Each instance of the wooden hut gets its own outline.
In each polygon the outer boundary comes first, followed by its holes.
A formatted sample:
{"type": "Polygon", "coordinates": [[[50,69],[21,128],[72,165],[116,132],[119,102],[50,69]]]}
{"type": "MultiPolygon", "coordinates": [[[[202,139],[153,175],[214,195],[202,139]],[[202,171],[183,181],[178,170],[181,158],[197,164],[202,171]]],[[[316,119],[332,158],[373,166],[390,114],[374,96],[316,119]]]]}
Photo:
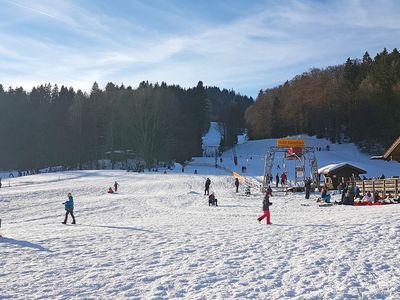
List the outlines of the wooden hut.
{"type": "Polygon", "coordinates": [[[367,171],[349,163],[343,162],[345,163],[332,164],[318,169],[318,174],[325,176],[325,184],[331,189],[337,189],[339,183],[350,181],[352,177],[357,177],[361,174],[367,173],[367,171]]]}
{"type": "Polygon", "coordinates": [[[400,162],[400,135],[395,142],[390,146],[384,154],[382,158],[385,160],[394,160],[400,162]]]}

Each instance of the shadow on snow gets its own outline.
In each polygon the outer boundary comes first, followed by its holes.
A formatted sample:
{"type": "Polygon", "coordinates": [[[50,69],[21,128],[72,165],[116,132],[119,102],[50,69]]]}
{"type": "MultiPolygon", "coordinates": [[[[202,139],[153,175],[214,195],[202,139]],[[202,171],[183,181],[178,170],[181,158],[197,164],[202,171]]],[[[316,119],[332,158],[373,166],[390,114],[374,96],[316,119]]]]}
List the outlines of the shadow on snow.
{"type": "Polygon", "coordinates": [[[18,246],[25,248],[31,248],[39,251],[52,252],[54,252],[37,244],[32,243],[27,241],[20,240],[16,240],[11,238],[7,238],[3,237],[4,238],[0,238],[0,243],[5,243],[18,246]]]}

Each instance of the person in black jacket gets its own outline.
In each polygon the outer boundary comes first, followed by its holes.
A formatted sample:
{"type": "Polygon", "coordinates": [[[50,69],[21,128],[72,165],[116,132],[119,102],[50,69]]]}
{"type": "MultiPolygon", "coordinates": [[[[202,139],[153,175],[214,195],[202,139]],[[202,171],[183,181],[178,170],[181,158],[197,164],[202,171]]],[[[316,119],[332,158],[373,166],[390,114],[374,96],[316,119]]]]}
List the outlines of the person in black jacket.
{"type": "Polygon", "coordinates": [[[235,178],[236,193],[238,193],[239,183],[239,179],[237,178],[235,178]]]}
{"type": "Polygon", "coordinates": [[[214,192],[212,192],[209,196],[209,206],[218,206],[218,201],[216,197],[215,196],[214,192]]]}
{"type": "Polygon", "coordinates": [[[268,193],[271,198],[272,196],[272,188],[269,186],[268,185],[267,192],[268,193]]]}
{"type": "Polygon", "coordinates": [[[312,182],[310,178],[307,178],[305,182],[305,199],[309,199],[310,198],[310,194],[312,182]]]}
{"type": "Polygon", "coordinates": [[[117,190],[119,185],[120,184],[116,181],[115,180],[114,187],[115,192],[117,192],[117,190]]]}
{"type": "Polygon", "coordinates": [[[205,188],[204,195],[209,195],[209,189],[211,182],[212,181],[208,178],[207,177],[205,184],[205,188]]]}
{"type": "Polygon", "coordinates": [[[259,222],[265,218],[266,218],[266,222],[268,225],[271,224],[270,219],[270,213],[269,208],[272,204],[269,200],[271,194],[267,191],[264,197],[263,204],[263,215],[261,215],[258,219],[259,222]]]}

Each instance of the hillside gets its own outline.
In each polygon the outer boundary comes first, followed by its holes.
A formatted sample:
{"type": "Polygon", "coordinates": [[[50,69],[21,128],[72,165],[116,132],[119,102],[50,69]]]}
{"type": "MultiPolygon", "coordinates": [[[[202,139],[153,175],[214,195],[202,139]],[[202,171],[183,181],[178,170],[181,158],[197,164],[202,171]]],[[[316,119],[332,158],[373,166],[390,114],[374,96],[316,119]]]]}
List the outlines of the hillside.
{"type": "MultiPolygon", "coordinates": [[[[321,151],[315,152],[318,163],[318,168],[331,164],[346,162],[351,163],[367,171],[366,178],[373,178],[379,177],[383,174],[387,177],[396,176],[400,176],[400,163],[394,161],[390,162],[379,160],[371,160],[370,156],[360,151],[354,143],[342,143],[344,144],[332,143],[326,139],[319,139],[305,135],[298,135],[287,138],[300,139],[304,139],[306,146],[321,148],[321,151]],[[329,145],[329,151],[325,150],[327,145],[329,145]]],[[[242,166],[246,166],[247,172],[243,175],[259,177],[263,176],[264,168],[264,157],[269,146],[276,146],[276,139],[257,140],[247,141],[234,147],[238,158],[238,165],[234,166],[233,153],[233,149],[228,150],[222,154],[222,162],[218,161],[218,165],[233,171],[240,173],[242,166]]],[[[279,173],[280,175],[284,170],[288,171],[289,179],[294,179],[294,161],[283,160],[283,153],[277,153],[275,159],[275,164],[273,170],[273,174],[279,173]],[[286,163],[286,169],[283,168],[286,163]]],[[[216,160],[212,158],[196,157],[192,163],[193,167],[187,170],[193,171],[197,164],[214,164],[216,160]]],[[[215,140],[219,137],[219,133],[213,125],[206,137],[205,142],[209,141],[212,145],[216,144],[215,140]]],[[[306,161],[306,173],[309,174],[309,167],[306,161]]]]}
{"type": "MultiPolygon", "coordinates": [[[[194,167],[188,166],[183,174],[180,168],[167,172],[130,173],[123,171],[75,171],[35,175],[3,180],[3,186],[0,190],[0,216],[2,223],[0,245],[1,256],[0,299],[49,298],[53,299],[90,298],[169,299],[173,298],[200,299],[208,298],[297,299],[311,298],[338,299],[350,298],[369,299],[396,299],[400,292],[397,281],[400,264],[397,251],[400,240],[400,205],[365,207],[335,206],[321,209],[315,201],[318,195],[312,195],[310,200],[305,200],[303,194],[284,195],[274,191],[271,210],[272,225],[259,224],[256,219],[261,213],[262,195],[254,190],[249,198],[244,196],[242,185],[238,194],[234,192],[233,180],[224,170],[197,165],[198,175],[192,173],[194,167]],[[69,191],[74,195],[77,225],[63,225],[64,209],[63,204],[69,191]],[[211,190],[215,192],[219,201],[219,207],[209,207],[203,192],[206,176],[212,180],[211,190]],[[117,194],[107,194],[106,190],[116,179],[121,186],[117,194]]],[[[244,143],[236,148],[241,163],[252,155],[248,168],[251,175],[260,176],[262,161],[255,155],[261,155],[271,140],[244,143]]],[[[332,145],[332,150],[318,153],[320,161],[328,163],[345,158],[361,163],[374,162],[361,157],[351,145],[332,145]]],[[[371,165],[369,174],[397,172],[398,166],[379,162],[383,165],[371,165]]],[[[226,167],[232,167],[232,159],[228,151],[222,157],[226,167]]]]}

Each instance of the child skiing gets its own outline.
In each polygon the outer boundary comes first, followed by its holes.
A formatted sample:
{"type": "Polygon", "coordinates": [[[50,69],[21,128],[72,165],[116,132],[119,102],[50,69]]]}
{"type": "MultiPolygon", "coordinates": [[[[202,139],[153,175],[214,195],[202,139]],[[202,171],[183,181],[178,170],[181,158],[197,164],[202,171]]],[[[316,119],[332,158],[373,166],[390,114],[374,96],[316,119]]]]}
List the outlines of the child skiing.
{"type": "Polygon", "coordinates": [[[269,200],[271,193],[267,191],[264,198],[263,203],[263,210],[264,214],[259,217],[258,220],[260,223],[262,219],[266,218],[266,224],[270,225],[271,224],[270,219],[270,213],[269,208],[272,204],[269,200]]]}
{"type": "Polygon", "coordinates": [[[68,216],[70,213],[73,220],[72,224],[76,224],[74,215],[73,214],[74,205],[73,198],[71,194],[72,193],[68,193],[68,200],[62,204],[66,205],[65,206],[65,208],[66,212],[64,221],[61,223],[66,225],[68,216]]]}

